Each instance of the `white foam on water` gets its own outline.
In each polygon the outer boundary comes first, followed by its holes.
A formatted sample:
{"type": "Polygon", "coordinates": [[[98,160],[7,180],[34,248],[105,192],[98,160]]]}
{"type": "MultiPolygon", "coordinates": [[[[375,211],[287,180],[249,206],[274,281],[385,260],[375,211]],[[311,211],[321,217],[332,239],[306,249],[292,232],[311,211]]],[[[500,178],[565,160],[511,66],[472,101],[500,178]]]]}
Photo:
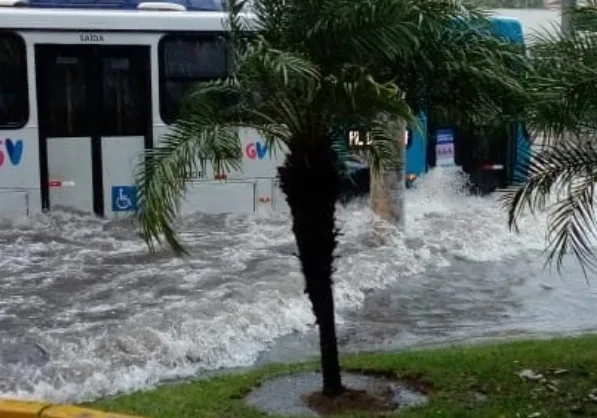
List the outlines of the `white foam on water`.
{"type": "Polygon", "coordinates": [[[546,215],[524,217],[519,220],[520,234],[512,233],[507,226],[507,214],[496,194],[482,197],[467,195],[465,187],[466,178],[461,173],[447,172],[439,168],[428,173],[423,182],[408,197],[406,202],[407,224],[407,235],[413,238],[420,237],[424,240],[426,248],[441,252],[445,252],[477,261],[497,260],[524,251],[545,249],[546,215]]]}
{"type": "MultiPolygon", "coordinates": [[[[204,370],[250,365],[279,336],[311,330],[314,321],[296,258],[289,220],[285,214],[209,216],[199,215],[183,219],[184,238],[192,256],[177,260],[165,249],[150,255],[129,221],[111,221],[65,212],[0,225],[0,388],[0,396],[70,402],[148,387],[166,379],[187,377],[204,370]]],[[[353,204],[338,210],[338,224],[342,227],[335,280],[335,296],[341,324],[343,310],[359,308],[369,291],[382,289],[432,267],[447,266],[456,258],[478,261],[495,260],[544,248],[545,219],[524,219],[521,223],[523,233],[517,236],[507,229],[505,212],[495,197],[474,197],[463,194],[463,179],[436,169],[406,194],[406,231],[394,231],[385,245],[372,245],[369,232],[373,216],[364,204],[353,204]]]]}

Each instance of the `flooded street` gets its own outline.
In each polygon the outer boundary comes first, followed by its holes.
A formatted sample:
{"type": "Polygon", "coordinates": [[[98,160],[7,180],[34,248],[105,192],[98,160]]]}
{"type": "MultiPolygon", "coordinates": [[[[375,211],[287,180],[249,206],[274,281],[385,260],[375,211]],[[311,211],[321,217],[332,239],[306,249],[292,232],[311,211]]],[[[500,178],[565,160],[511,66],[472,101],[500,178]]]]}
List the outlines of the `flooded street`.
{"type": "MultiPolygon", "coordinates": [[[[527,338],[597,331],[597,291],[594,279],[587,284],[579,268],[571,265],[563,277],[542,270],[544,259],[538,252],[527,258],[513,258],[495,262],[473,262],[460,259],[453,261],[449,268],[430,268],[424,273],[397,281],[386,289],[369,293],[361,309],[344,313],[339,332],[339,344],[343,352],[352,352],[378,350],[397,350],[414,347],[443,345],[455,342],[475,342],[490,339],[527,338]]],[[[261,355],[257,364],[294,360],[318,355],[318,338],[315,329],[306,335],[288,335],[278,339],[271,349],[261,355]]]]}
{"type": "MultiPolygon", "coordinates": [[[[205,370],[250,365],[256,362],[303,358],[316,349],[311,311],[303,289],[288,220],[285,215],[238,216],[197,216],[183,220],[184,239],[192,255],[186,259],[175,259],[166,249],[150,255],[129,221],[106,221],[70,213],[57,213],[0,225],[0,396],[76,401],[148,386],[165,379],[190,376],[205,370]]],[[[504,212],[494,197],[481,198],[461,195],[457,179],[435,171],[415,190],[407,192],[407,230],[402,234],[396,232],[386,246],[373,246],[369,236],[371,216],[363,204],[341,209],[338,223],[343,228],[335,284],[342,350],[395,348],[460,339],[527,333],[560,332],[597,328],[597,293],[571,262],[570,273],[562,277],[542,270],[545,223],[543,218],[523,219],[521,235],[508,232],[504,212]]]]}

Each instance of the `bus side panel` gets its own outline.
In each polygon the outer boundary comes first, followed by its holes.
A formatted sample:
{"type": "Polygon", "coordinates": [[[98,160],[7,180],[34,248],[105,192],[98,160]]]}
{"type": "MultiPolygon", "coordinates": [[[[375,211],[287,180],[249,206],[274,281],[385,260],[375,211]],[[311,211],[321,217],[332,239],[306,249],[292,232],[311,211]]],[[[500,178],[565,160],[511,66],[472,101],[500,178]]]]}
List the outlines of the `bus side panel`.
{"type": "Polygon", "coordinates": [[[406,149],[406,176],[413,175],[419,177],[424,174],[427,170],[427,119],[425,114],[422,111],[411,125],[409,129],[409,137],[406,149]]]}
{"type": "MultiPolygon", "coordinates": [[[[18,209],[35,212],[39,212],[40,204],[39,153],[37,131],[32,128],[26,128],[18,130],[0,130],[0,191],[20,191],[27,192],[28,196],[28,207],[18,209]]],[[[0,217],[3,216],[5,205],[0,206],[0,217]]],[[[7,208],[8,211],[12,213],[15,208],[7,208]]]]}
{"type": "MultiPolygon", "coordinates": [[[[510,136],[511,140],[514,144],[510,143],[509,145],[512,149],[509,154],[510,158],[508,162],[507,172],[508,176],[507,182],[513,184],[518,184],[526,179],[527,173],[527,159],[531,150],[530,145],[530,138],[527,133],[523,122],[518,122],[512,127],[510,136]]],[[[519,18],[500,16],[492,16],[491,21],[493,26],[492,29],[495,35],[500,36],[513,42],[516,44],[525,46],[525,40],[523,26],[519,18]]]]}
{"type": "Polygon", "coordinates": [[[29,200],[30,192],[25,190],[0,189],[0,219],[11,219],[29,216],[29,200]]]}
{"type": "MultiPolygon", "coordinates": [[[[183,199],[181,212],[187,214],[195,212],[218,213],[230,213],[262,211],[274,209],[274,199],[279,200],[280,191],[276,181],[277,169],[283,162],[285,155],[285,151],[281,149],[271,151],[255,130],[251,129],[241,129],[240,133],[242,160],[240,169],[221,173],[216,173],[213,166],[208,162],[203,168],[198,166],[196,171],[190,174],[187,192],[183,199]]],[[[168,126],[154,126],[155,141],[158,145],[168,130],[168,126]]]]}
{"type": "Polygon", "coordinates": [[[109,198],[104,199],[104,213],[108,216],[119,216],[131,214],[128,212],[119,212],[124,206],[134,206],[132,202],[128,202],[128,205],[119,204],[119,197],[111,198],[114,193],[113,188],[119,185],[134,185],[135,181],[134,174],[139,161],[143,155],[145,138],[142,136],[132,137],[105,137],[101,139],[101,151],[103,159],[103,164],[102,171],[104,195],[109,198]]]}
{"type": "MultiPolygon", "coordinates": [[[[197,166],[195,172],[187,173],[189,182],[182,209],[182,213],[201,212],[218,213],[251,212],[272,209],[279,190],[276,180],[278,167],[284,162],[285,150],[269,148],[255,129],[240,129],[239,135],[242,158],[240,167],[227,172],[216,172],[209,162],[203,167],[197,166]]],[[[169,129],[168,124],[174,120],[171,105],[176,100],[168,100],[170,93],[167,89],[169,77],[174,84],[181,77],[192,77],[192,72],[204,74],[222,67],[222,63],[215,58],[210,65],[204,66],[205,61],[198,59],[193,61],[192,55],[197,48],[184,49],[195,43],[199,49],[205,48],[206,53],[211,53],[218,58],[217,34],[186,34],[170,33],[162,37],[157,43],[152,55],[153,95],[154,145],[158,146],[169,129]],[[193,63],[191,72],[186,72],[189,62],[193,63]],[[167,56],[174,60],[168,63],[164,62],[167,56]],[[175,79],[172,73],[180,72],[175,79]]]]}
{"type": "Polygon", "coordinates": [[[528,173],[527,163],[531,150],[531,140],[525,128],[523,123],[517,123],[516,157],[513,179],[512,180],[515,185],[526,180],[528,173]]]}
{"type": "MultiPolygon", "coordinates": [[[[39,149],[37,126],[37,118],[35,94],[35,66],[33,48],[28,43],[25,34],[5,32],[0,35],[0,54],[9,52],[20,55],[6,60],[0,60],[5,63],[0,69],[2,73],[0,83],[0,91],[6,94],[6,98],[23,96],[27,103],[27,109],[22,116],[22,123],[13,127],[0,127],[0,193],[0,217],[12,218],[19,215],[39,212],[41,208],[40,184],[39,149]]],[[[14,103],[5,102],[0,93],[0,106],[15,107],[14,103]]],[[[7,112],[2,118],[6,118],[7,112]]]]}
{"type": "Polygon", "coordinates": [[[181,215],[189,215],[199,212],[212,214],[231,213],[253,213],[255,209],[254,207],[256,183],[254,180],[239,180],[235,181],[202,181],[190,182],[187,192],[183,198],[181,204],[181,215]]]}

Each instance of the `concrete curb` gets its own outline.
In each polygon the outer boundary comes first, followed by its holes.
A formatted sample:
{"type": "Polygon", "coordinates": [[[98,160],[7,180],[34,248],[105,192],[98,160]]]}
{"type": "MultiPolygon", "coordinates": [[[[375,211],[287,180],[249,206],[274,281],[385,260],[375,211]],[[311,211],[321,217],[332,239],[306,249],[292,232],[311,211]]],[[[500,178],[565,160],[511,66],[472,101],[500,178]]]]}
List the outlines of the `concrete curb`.
{"type": "Polygon", "coordinates": [[[69,405],[57,405],[43,402],[11,400],[0,399],[0,418],[142,418],[142,417],[113,413],[106,412],[90,409],[77,407],[69,405]]]}

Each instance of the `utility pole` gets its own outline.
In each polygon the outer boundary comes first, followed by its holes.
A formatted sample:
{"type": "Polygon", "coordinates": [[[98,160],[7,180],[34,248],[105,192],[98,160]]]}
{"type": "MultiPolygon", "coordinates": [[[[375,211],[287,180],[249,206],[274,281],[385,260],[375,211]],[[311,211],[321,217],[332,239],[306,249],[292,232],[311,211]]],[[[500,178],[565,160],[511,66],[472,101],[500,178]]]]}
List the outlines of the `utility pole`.
{"type": "Polygon", "coordinates": [[[577,0],[561,0],[561,29],[564,34],[569,35],[572,30],[572,16],[569,12],[569,10],[575,8],[577,5],[577,0]]]}

